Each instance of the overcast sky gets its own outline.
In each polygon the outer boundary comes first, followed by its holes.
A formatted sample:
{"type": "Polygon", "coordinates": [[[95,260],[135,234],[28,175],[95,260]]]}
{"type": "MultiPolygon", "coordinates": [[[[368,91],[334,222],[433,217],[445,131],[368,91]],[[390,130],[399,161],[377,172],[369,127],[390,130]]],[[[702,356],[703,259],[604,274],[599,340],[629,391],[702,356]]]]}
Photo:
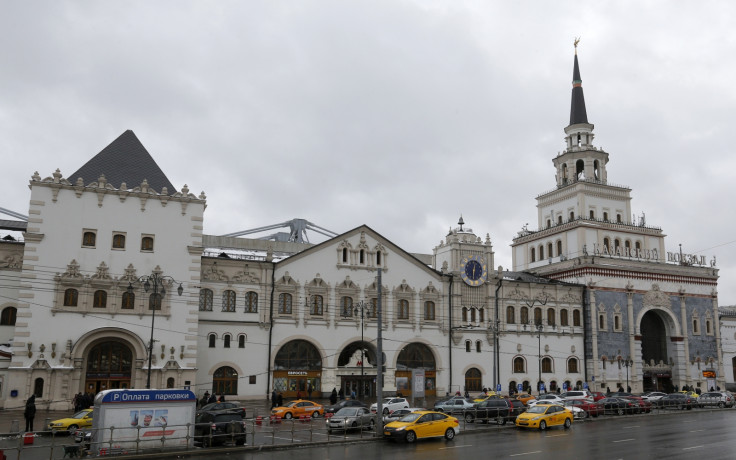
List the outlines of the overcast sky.
{"type": "Polygon", "coordinates": [[[479,235],[490,233],[496,252],[495,265],[511,266],[510,243],[524,224],[537,229],[536,196],[555,187],[553,157],[564,148],[564,128],[569,122],[574,37],[581,36],[578,52],[589,121],[595,124],[595,144],[609,152],[608,182],[632,187],[632,210],[665,231],[667,250],[718,257],[720,305],[736,305],[736,243],[734,127],[736,123],[736,32],[736,3],[708,1],[524,1],[490,2],[372,0],[368,1],[14,1],[0,0],[0,148],[4,181],[0,181],[0,207],[28,214],[28,179],[36,171],[46,178],[58,167],[66,178],[128,128],[133,130],[176,187],[206,192],[205,233],[223,234],[303,217],[338,234],[365,223],[409,252],[430,253],[460,216],[479,235]]]}

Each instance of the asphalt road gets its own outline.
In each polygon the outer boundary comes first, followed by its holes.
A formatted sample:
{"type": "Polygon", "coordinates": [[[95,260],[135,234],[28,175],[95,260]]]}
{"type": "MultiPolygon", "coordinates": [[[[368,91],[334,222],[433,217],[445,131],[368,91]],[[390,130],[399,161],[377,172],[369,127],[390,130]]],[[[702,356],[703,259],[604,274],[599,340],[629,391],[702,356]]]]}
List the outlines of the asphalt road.
{"type": "Polygon", "coordinates": [[[211,453],[189,457],[195,459],[222,460],[293,460],[296,455],[301,460],[343,459],[347,458],[368,459],[379,458],[383,459],[462,460],[491,458],[532,460],[539,459],[691,459],[698,458],[711,460],[736,458],[736,437],[732,428],[736,419],[736,410],[719,411],[674,411],[670,415],[650,416],[616,417],[588,422],[576,422],[570,430],[554,428],[544,432],[511,428],[466,431],[453,441],[441,439],[422,440],[412,445],[400,443],[380,441],[268,451],[219,454],[211,453]]]}

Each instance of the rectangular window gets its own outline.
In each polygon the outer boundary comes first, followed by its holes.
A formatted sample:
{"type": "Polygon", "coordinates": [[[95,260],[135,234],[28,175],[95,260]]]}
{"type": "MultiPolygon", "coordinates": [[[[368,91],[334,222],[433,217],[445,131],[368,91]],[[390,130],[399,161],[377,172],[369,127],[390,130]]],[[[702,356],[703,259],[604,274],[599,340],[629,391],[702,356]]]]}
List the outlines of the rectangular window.
{"type": "Polygon", "coordinates": [[[115,233],[117,234],[113,234],[112,247],[114,249],[124,249],[125,247],[125,234],[121,233],[115,233]]]}
{"type": "Polygon", "coordinates": [[[149,236],[145,235],[141,237],[141,251],[148,252],[152,252],[154,248],[154,240],[153,236],[149,236]]]}
{"type": "Polygon", "coordinates": [[[249,378],[249,384],[256,384],[256,375],[250,375],[249,378]]]}
{"type": "Polygon", "coordinates": [[[92,230],[85,230],[83,233],[83,237],[82,246],[85,247],[89,247],[94,248],[96,245],[96,231],[92,230]]]}

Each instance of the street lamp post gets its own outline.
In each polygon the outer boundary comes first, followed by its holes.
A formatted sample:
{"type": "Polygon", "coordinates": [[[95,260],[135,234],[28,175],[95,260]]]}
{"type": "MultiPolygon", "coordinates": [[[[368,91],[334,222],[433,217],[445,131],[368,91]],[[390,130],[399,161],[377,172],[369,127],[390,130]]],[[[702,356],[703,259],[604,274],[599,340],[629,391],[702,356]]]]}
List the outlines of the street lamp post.
{"type": "MultiPolygon", "coordinates": [[[[535,319],[534,326],[538,335],[538,380],[537,389],[540,395],[541,393],[541,376],[542,370],[541,343],[541,335],[544,327],[542,319],[544,312],[541,312],[538,319],[535,319]]],[[[533,315],[533,306],[537,303],[543,306],[550,300],[551,296],[544,291],[530,301],[529,299],[523,299],[529,310],[533,315]]],[[[554,327],[554,323],[550,326],[554,327]]]]}
{"type": "Polygon", "coordinates": [[[622,363],[626,368],[626,384],[627,382],[626,391],[630,393],[629,380],[629,367],[633,367],[633,360],[631,360],[628,356],[627,359],[622,362],[624,363],[622,363]]]}
{"type": "Polygon", "coordinates": [[[351,307],[350,311],[346,310],[342,312],[344,317],[360,315],[361,343],[360,347],[361,355],[360,365],[361,377],[358,395],[360,397],[364,396],[364,329],[364,319],[366,315],[373,313],[373,306],[362,300],[351,307]]]}
{"type": "MultiPolygon", "coordinates": [[[[166,293],[165,282],[171,285],[175,283],[179,283],[177,290],[178,295],[181,296],[183,292],[183,288],[182,283],[176,281],[173,277],[161,275],[160,271],[158,268],[150,275],[143,275],[134,281],[138,283],[142,283],[146,294],[153,287],[153,292],[149,300],[149,305],[152,315],[150,340],[148,350],[148,364],[146,390],[151,388],[151,376],[154,335],[155,311],[162,308],[162,300],[166,293]]],[[[131,281],[126,291],[130,294],[134,294],[134,288],[131,281]]]]}
{"type": "Polygon", "coordinates": [[[541,335],[544,327],[541,323],[536,324],[535,327],[537,331],[538,337],[538,391],[541,396],[541,371],[542,367],[541,346],[541,335]]]}

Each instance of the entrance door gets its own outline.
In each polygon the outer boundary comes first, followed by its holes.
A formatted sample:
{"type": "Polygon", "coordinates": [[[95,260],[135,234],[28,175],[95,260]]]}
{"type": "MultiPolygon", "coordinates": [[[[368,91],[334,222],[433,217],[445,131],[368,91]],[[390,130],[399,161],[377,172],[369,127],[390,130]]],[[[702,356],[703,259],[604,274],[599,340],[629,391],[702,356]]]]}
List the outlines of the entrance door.
{"type": "Polygon", "coordinates": [[[346,397],[350,397],[350,396],[354,390],[357,399],[369,399],[376,395],[376,391],[375,376],[371,375],[357,376],[352,375],[348,376],[341,376],[341,387],[346,397]]]}
{"type": "Polygon", "coordinates": [[[91,349],[88,355],[87,360],[85,387],[85,392],[95,394],[101,391],[109,389],[130,388],[132,361],[132,351],[127,345],[121,342],[112,341],[97,344],[91,349]]]}

